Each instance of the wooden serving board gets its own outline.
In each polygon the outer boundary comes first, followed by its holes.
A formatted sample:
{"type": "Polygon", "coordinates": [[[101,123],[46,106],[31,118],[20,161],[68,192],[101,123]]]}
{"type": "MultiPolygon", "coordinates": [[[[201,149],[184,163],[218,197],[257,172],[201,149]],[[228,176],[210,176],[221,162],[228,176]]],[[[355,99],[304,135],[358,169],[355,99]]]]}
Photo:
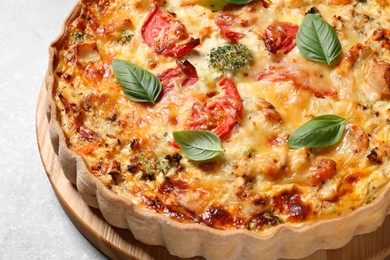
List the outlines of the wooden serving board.
{"type": "MultiPolygon", "coordinates": [[[[38,144],[42,162],[49,180],[58,199],[66,213],[73,223],[84,236],[98,249],[108,257],[114,259],[158,259],[165,260],[180,259],[168,253],[166,247],[160,246],[152,246],[144,244],[136,240],[130,231],[113,227],[106,222],[99,210],[91,208],[82,200],[75,187],[65,177],[59,164],[58,158],[52,148],[49,136],[49,127],[45,112],[46,94],[46,89],[43,84],[39,97],[36,114],[36,131],[38,144]]],[[[381,227],[374,232],[368,234],[356,236],[346,245],[340,249],[332,250],[321,250],[304,259],[309,260],[328,260],[351,259],[383,259],[390,260],[390,214],[381,227]]],[[[337,236],[337,230],[335,230],[335,236],[337,236]]],[[[194,259],[203,259],[199,257],[194,259]]]]}

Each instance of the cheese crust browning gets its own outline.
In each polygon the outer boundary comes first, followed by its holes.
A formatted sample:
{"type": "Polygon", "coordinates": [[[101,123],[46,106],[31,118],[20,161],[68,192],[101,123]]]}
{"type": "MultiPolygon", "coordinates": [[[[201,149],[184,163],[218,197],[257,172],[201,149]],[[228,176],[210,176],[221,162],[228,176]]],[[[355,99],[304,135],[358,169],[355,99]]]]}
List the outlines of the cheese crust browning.
{"type": "Polygon", "coordinates": [[[211,6],[213,1],[189,0],[144,1],[138,0],[84,0],[81,14],[67,25],[61,46],[57,47],[54,68],[54,86],[51,94],[57,108],[58,120],[66,138],[67,147],[81,156],[90,172],[98,178],[112,191],[135,205],[184,223],[198,223],[217,229],[245,229],[260,233],[268,232],[279,225],[299,226],[347,214],[373,201],[390,182],[390,5],[387,1],[375,0],[362,1],[352,0],[292,0],[254,1],[245,5],[228,5],[217,11],[211,6]],[[295,34],[306,13],[317,13],[334,28],[342,46],[342,53],[337,64],[331,65],[310,61],[303,57],[295,45],[295,34]],[[125,97],[119,84],[116,80],[111,65],[115,57],[134,63],[155,74],[162,83],[163,89],[155,105],[134,102],[125,97]],[[296,150],[288,148],[287,140],[296,129],[312,118],[323,114],[334,114],[344,118],[354,117],[346,122],[344,134],[338,143],[329,147],[308,149],[304,147],[296,150]],[[209,161],[197,162],[189,160],[174,143],[172,133],[185,129],[200,129],[213,131],[221,137],[224,153],[209,161]],[[247,67],[231,74],[223,74],[208,65],[208,54],[213,49],[227,44],[243,44],[251,51],[253,58],[247,67]]]}

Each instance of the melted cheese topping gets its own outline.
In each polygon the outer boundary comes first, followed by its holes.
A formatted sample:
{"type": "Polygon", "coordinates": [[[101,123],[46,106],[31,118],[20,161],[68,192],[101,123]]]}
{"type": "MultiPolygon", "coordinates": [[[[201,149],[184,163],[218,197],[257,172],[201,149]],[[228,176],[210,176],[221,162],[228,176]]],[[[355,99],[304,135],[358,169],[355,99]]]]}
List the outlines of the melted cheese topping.
{"type": "MultiPolygon", "coordinates": [[[[265,232],[279,224],[298,225],[347,213],[374,200],[380,190],[390,182],[390,80],[386,73],[390,73],[390,7],[387,1],[370,0],[365,3],[353,0],[274,0],[270,3],[259,1],[240,6],[229,6],[223,11],[212,11],[208,1],[176,1],[106,0],[102,1],[85,1],[86,9],[67,27],[65,44],[58,51],[58,63],[55,68],[56,82],[54,93],[62,128],[66,135],[69,148],[81,155],[91,171],[114,192],[147,209],[166,215],[179,221],[201,223],[219,229],[234,229],[239,228],[265,232]],[[235,127],[223,142],[224,153],[215,159],[205,162],[194,162],[181,155],[181,151],[172,145],[172,132],[184,130],[195,105],[224,93],[218,84],[222,75],[207,64],[207,55],[211,49],[229,43],[214,20],[221,13],[235,18],[228,30],[241,35],[238,42],[248,47],[254,58],[247,71],[236,74],[233,79],[242,100],[243,112],[235,127]],[[341,42],[343,51],[338,66],[331,66],[306,60],[296,47],[287,53],[269,51],[263,39],[268,25],[283,22],[299,26],[305,13],[314,9],[334,27],[341,42]],[[125,97],[113,74],[111,64],[114,57],[133,62],[157,75],[177,67],[176,60],[188,60],[196,69],[199,81],[185,88],[176,77],[171,80],[172,87],[154,106],[131,101],[125,97]],[[183,57],[177,58],[161,54],[145,42],[141,30],[156,1],[160,9],[184,25],[189,37],[201,39],[200,44],[183,57]],[[351,116],[342,139],[335,145],[325,148],[292,150],[287,147],[286,140],[300,126],[317,115],[334,114],[345,118],[351,116]]],[[[215,1],[215,7],[222,1],[215,1]]]]}

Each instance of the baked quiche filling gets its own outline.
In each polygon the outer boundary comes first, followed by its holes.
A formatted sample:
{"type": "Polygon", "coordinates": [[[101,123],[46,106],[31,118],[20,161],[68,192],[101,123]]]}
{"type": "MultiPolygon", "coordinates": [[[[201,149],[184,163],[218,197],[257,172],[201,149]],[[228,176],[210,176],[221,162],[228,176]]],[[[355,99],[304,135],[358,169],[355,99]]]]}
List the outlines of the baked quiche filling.
{"type": "MultiPolygon", "coordinates": [[[[297,226],[346,214],[373,201],[390,180],[390,3],[386,0],[271,0],[236,1],[170,0],[85,0],[81,14],[66,27],[64,44],[56,53],[54,98],[59,112],[60,124],[67,139],[67,146],[83,158],[91,173],[101,180],[111,191],[146,209],[186,223],[199,223],[218,229],[246,229],[256,232],[265,232],[281,224],[297,226]],[[113,66],[114,61],[137,66],[137,71],[161,86],[150,103],[128,98],[113,66]],[[213,134],[221,141],[221,150],[212,158],[193,160],[174,137],[174,133],[199,132],[213,134]],[[298,132],[301,139],[320,140],[327,145],[290,145],[298,132]],[[305,124],[323,125],[318,131],[299,132],[305,124]],[[321,46],[316,58],[311,51],[312,46],[321,46]]],[[[145,87],[149,88],[151,83],[147,81],[145,87]]]]}

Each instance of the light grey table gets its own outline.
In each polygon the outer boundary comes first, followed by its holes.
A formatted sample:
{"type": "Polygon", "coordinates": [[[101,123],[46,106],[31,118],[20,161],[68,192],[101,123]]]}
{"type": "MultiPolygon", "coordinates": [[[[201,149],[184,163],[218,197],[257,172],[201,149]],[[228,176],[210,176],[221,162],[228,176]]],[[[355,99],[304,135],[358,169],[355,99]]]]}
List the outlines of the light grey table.
{"type": "Polygon", "coordinates": [[[62,23],[77,0],[0,0],[0,155],[0,260],[5,259],[106,259],[103,255],[89,243],[73,225],[62,209],[54,194],[41,163],[37,146],[35,131],[35,113],[39,91],[47,68],[48,60],[48,47],[51,41],[55,39],[60,32],[62,23]]]}

